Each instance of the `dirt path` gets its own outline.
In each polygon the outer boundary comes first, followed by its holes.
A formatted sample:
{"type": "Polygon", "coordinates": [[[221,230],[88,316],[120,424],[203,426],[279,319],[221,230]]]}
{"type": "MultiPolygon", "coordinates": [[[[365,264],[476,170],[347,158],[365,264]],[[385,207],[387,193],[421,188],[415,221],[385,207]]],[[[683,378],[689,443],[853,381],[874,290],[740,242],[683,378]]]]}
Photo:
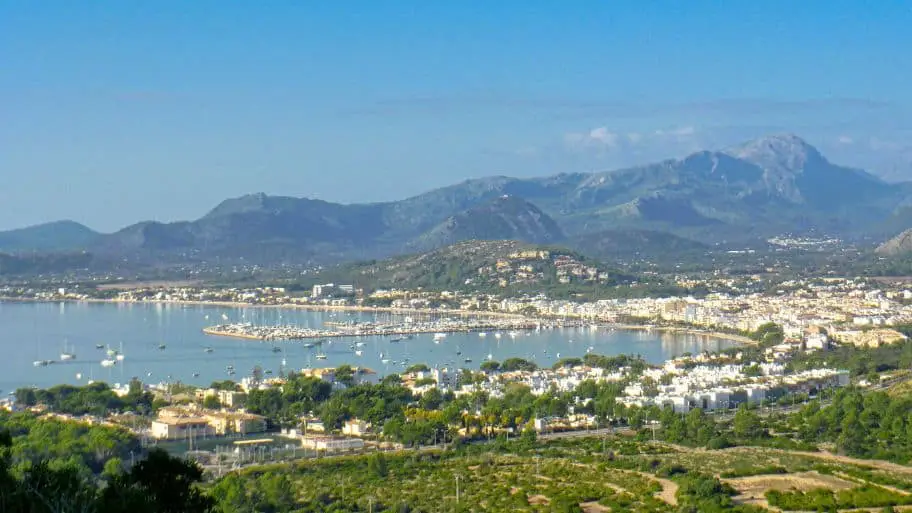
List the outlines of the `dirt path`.
{"type": "Polygon", "coordinates": [[[702,448],[695,448],[664,442],[654,442],[657,444],[664,445],[682,452],[697,453],[730,452],[748,452],[763,451],[771,453],[787,455],[802,456],[838,463],[850,464],[865,467],[873,468],[884,471],[912,475],[912,467],[898,464],[883,460],[863,459],[839,455],[824,451],[819,452],[799,451],[792,451],[781,449],[761,447],[735,447],[717,450],[713,450],[702,448]]]}
{"type": "Polygon", "coordinates": [[[912,495],[909,491],[888,485],[878,483],[862,478],[846,474],[842,472],[834,472],[834,475],[848,481],[886,489],[899,495],[906,496],[912,495]]]}
{"type": "MultiPolygon", "coordinates": [[[[678,485],[672,481],[664,478],[660,478],[652,475],[651,478],[657,481],[662,487],[662,491],[655,494],[656,497],[670,505],[677,506],[678,503],[676,495],[678,489],[678,485]]],[[[642,474],[648,476],[650,474],[642,474]]]]}
{"type": "Polygon", "coordinates": [[[649,473],[625,469],[612,468],[613,471],[624,472],[635,474],[660,484],[662,490],[654,494],[654,497],[670,505],[675,506],[678,504],[676,494],[678,490],[678,485],[669,479],[661,478],[649,473]]]}
{"type": "Polygon", "coordinates": [[[765,474],[734,478],[728,478],[720,480],[730,485],[738,491],[738,495],[734,496],[733,500],[738,503],[756,506],[773,511],[782,511],[769,504],[765,496],[766,492],[770,490],[787,491],[794,489],[805,491],[817,488],[823,488],[833,490],[842,490],[854,487],[857,482],[842,479],[838,477],[821,474],[815,471],[786,474],[765,474]]]}

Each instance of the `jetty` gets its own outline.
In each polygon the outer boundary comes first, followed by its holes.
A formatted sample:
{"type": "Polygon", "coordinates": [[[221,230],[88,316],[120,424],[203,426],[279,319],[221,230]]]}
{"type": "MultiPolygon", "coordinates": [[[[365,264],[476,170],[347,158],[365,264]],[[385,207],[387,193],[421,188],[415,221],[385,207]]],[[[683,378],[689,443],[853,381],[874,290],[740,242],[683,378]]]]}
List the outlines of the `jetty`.
{"type": "Polygon", "coordinates": [[[529,319],[519,318],[475,318],[473,319],[440,319],[431,321],[392,323],[362,322],[336,323],[326,323],[327,329],[318,329],[287,325],[263,326],[246,323],[223,324],[204,328],[203,333],[215,336],[222,336],[255,340],[269,341],[364,336],[387,336],[469,332],[505,331],[510,332],[547,329],[579,325],[574,321],[529,319]]]}

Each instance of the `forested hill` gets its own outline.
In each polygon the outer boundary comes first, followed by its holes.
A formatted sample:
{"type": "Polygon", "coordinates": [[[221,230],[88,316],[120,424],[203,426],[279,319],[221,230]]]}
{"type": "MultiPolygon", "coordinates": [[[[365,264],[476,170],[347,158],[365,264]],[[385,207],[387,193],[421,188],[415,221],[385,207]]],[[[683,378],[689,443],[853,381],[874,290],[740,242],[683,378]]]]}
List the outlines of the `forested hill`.
{"type": "MultiPolygon", "coordinates": [[[[519,241],[466,241],[429,252],[377,261],[363,262],[330,267],[299,282],[297,286],[304,288],[320,283],[348,283],[366,291],[395,288],[404,289],[447,290],[514,295],[543,293],[552,298],[606,294],[617,295],[618,289],[626,288],[628,292],[642,292],[647,290],[639,277],[622,271],[563,247],[527,244],[519,241]],[[633,290],[625,286],[636,283],[641,287],[633,290]]],[[[669,290],[665,292],[682,292],[669,290]]]]}

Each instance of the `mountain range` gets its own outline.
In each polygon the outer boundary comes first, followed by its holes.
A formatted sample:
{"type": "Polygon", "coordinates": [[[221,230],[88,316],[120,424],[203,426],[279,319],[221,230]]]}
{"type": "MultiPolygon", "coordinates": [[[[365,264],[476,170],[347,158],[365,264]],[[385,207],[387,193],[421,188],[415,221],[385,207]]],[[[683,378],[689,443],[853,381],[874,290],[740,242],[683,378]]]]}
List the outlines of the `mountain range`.
{"type": "Polygon", "coordinates": [[[820,233],[847,238],[886,238],[912,225],[912,183],[887,183],[865,171],[833,164],[800,137],[785,134],[764,137],[724,151],[702,151],[649,165],[598,173],[576,173],[524,179],[499,176],[469,180],[402,200],[382,203],[342,204],[313,199],[252,194],[224,201],[198,220],[169,223],[142,222],[109,234],[98,234],[77,223],[63,222],[0,233],[0,252],[84,250],[100,256],[155,261],[184,261],[198,259],[244,259],[248,261],[331,261],[375,258],[430,249],[470,239],[513,239],[535,243],[559,243],[603,253],[645,253],[673,248],[701,249],[706,244],[751,242],[786,232],[794,234],[820,233]]]}

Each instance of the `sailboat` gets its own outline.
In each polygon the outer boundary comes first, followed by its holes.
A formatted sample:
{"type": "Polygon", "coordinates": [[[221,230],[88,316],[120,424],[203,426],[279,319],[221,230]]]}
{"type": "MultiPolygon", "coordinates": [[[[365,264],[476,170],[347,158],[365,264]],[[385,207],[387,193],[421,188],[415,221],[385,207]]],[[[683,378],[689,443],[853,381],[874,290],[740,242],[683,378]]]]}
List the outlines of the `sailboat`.
{"type": "Polygon", "coordinates": [[[123,347],[123,342],[121,342],[120,345],[120,350],[116,352],[116,353],[115,357],[117,361],[122,361],[124,360],[123,347]]]}
{"type": "Polygon", "coordinates": [[[64,346],[63,351],[60,355],[60,359],[61,361],[65,361],[72,360],[76,358],[75,354],[67,351],[67,345],[65,340],[64,342],[64,346]]]}

